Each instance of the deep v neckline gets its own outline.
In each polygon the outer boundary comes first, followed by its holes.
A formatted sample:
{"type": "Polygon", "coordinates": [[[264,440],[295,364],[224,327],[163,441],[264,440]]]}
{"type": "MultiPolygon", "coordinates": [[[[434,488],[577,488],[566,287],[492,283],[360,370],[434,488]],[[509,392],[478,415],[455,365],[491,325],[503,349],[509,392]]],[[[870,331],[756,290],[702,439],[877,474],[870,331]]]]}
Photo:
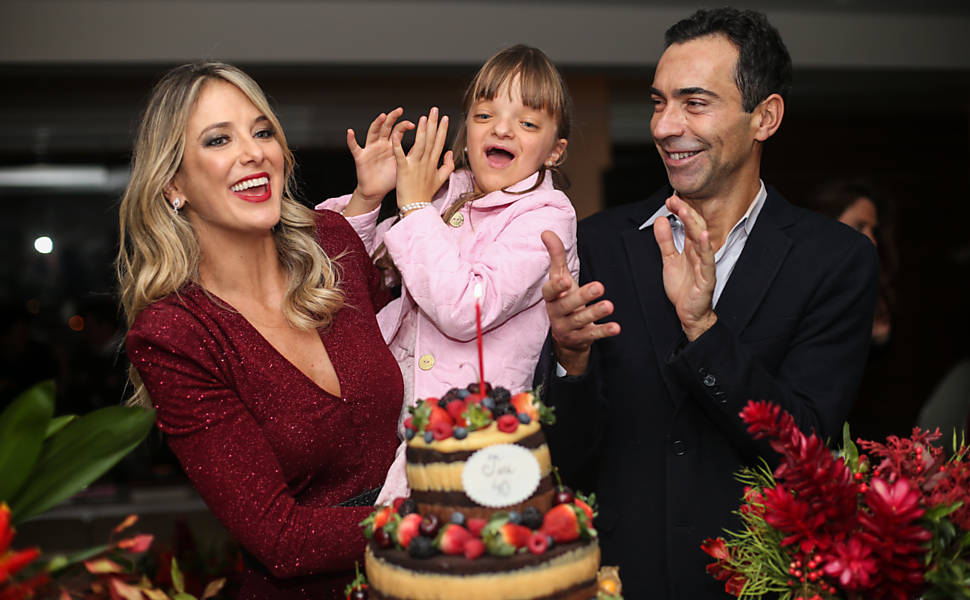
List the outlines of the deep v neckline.
{"type": "Polygon", "coordinates": [[[246,316],[234,306],[217,295],[197,285],[199,293],[209,296],[216,305],[227,309],[238,317],[245,325],[265,346],[282,359],[282,361],[309,383],[325,394],[335,398],[344,398],[345,387],[338,363],[333,357],[326,343],[323,332],[318,329],[314,330],[320,340],[323,349],[333,369],[341,393],[335,393],[323,387],[290,360],[272,344],[246,316]]]}

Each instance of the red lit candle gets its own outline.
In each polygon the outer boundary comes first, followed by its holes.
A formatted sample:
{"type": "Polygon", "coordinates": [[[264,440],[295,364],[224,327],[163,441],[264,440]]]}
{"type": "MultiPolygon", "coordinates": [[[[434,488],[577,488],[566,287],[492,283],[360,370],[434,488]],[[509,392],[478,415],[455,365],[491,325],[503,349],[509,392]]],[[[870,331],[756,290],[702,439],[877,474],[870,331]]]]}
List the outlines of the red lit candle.
{"type": "Polygon", "coordinates": [[[479,364],[480,385],[479,394],[486,395],[483,365],[483,349],[482,336],[480,299],[482,294],[482,287],[481,283],[477,283],[474,289],[476,317],[477,344],[479,364]]]}

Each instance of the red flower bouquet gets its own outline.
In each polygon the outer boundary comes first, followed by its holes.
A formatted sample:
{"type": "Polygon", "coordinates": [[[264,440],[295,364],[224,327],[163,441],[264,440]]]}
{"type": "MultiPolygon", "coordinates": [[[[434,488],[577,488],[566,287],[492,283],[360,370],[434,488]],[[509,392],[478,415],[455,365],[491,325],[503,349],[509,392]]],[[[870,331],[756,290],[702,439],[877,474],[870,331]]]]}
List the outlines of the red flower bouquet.
{"type": "Polygon", "coordinates": [[[948,459],[935,443],[941,436],[938,430],[932,433],[915,428],[910,438],[888,437],[885,443],[850,439],[847,425],[843,433],[843,449],[833,454],[815,434],[806,437],[797,427],[792,416],[768,402],[749,402],[740,415],[754,439],[767,439],[782,458],[774,472],[767,467],[743,470],[737,477],[747,486],[738,514],[744,526],[741,531],[727,533],[727,538],[707,539],[701,548],[717,560],[706,568],[711,575],[724,582],[727,593],[744,598],[756,598],[764,594],[776,594],[780,600],[813,600],[910,599],[937,600],[970,599],[970,447],[954,439],[954,452],[948,459]]]}

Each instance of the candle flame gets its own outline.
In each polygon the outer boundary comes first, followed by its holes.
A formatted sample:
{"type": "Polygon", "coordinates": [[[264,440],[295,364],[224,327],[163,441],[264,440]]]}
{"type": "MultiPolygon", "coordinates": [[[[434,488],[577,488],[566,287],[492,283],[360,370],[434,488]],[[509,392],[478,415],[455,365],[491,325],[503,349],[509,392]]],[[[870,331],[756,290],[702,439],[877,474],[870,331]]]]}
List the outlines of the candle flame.
{"type": "Polygon", "coordinates": [[[479,283],[476,283],[474,290],[474,296],[477,300],[478,299],[482,297],[482,285],[479,281],[479,283]]]}

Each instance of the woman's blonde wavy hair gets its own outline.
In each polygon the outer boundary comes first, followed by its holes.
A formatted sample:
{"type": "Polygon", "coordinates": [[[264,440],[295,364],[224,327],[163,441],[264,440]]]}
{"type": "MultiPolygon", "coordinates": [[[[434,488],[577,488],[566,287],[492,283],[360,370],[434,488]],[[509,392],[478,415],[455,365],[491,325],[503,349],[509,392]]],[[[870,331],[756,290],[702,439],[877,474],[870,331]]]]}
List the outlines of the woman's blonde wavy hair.
{"type": "MultiPolygon", "coordinates": [[[[179,290],[187,282],[199,283],[200,248],[190,221],[183,215],[175,215],[162,192],[180,168],[184,150],[186,128],[191,111],[204,85],[210,80],[221,80],[236,86],[268,119],[283,150],[285,183],[282,195],[281,217],[273,232],[279,259],[289,278],[283,305],[284,318],[295,327],[309,329],[329,326],[334,314],[343,304],[336,263],[327,256],[317,242],[314,213],[293,198],[294,157],[288,147],[282,128],[265,95],[254,80],[236,67],[221,62],[200,62],[180,66],[169,71],[155,86],[139,126],[132,155],[130,180],[120,203],[120,245],[116,261],[121,301],[128,328],[142,310],[152,303],[179,290]]],[[[134,367],[129,367],[129,376],[135,389],[129,403],[148,406],[147,393],[134,367]]]]}

